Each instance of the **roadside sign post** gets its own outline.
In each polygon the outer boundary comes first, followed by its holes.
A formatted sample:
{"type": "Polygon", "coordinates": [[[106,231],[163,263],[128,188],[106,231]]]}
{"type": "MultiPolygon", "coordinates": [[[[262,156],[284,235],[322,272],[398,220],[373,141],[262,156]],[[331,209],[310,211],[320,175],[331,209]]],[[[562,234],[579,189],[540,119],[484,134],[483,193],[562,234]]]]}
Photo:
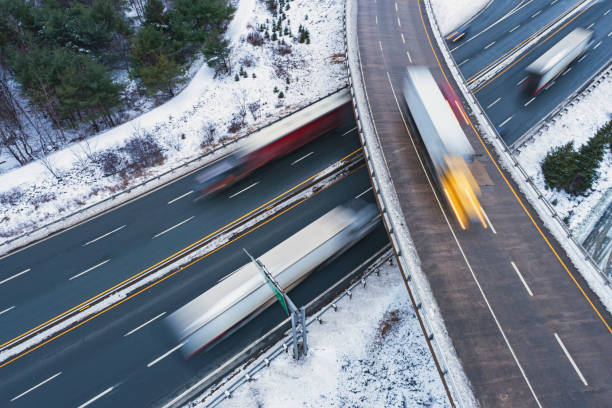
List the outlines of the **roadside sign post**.
{"type": "Polygon", "coordinates": [[[247,250],[243,248],[244,252],[248,255],[251,260],[257,267],[263,275],[266,282],[275,295],[284,311],[291,317],[293,345],[293,354],[295,359],[299,359],[301,354],[307,355],[307,343],[306,320],[306,315],[304,306],[298,309],[281,286],[276,281],[272,275],[267,269],[263,263],[253,257],[247,250]],[[300,349],[300,339],[302,347],[300,349]]]}

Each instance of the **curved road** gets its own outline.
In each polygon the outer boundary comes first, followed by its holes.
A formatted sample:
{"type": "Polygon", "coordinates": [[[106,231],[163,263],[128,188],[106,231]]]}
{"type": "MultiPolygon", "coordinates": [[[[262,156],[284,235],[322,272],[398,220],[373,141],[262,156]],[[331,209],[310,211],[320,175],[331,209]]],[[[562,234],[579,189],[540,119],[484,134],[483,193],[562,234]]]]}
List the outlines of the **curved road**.
{"type": "Polygon", "coordinates": [[[483,192],[482,203],[492,228],[484,229],[477,226],[463,232],[432,185],[420,161],[425,157],[422,145],[412,129],[405,104],[402,100],[401,85],[405,67],[410,63],[430,66],[438,81],[452,80],[433,42],[422,1],[375,1],[359,0],[357,28],[361,67],[371,112],[403,211],[404,216],[448,330],[476,397],[482,406],[533,407],[608,406],[612,398],[612,341],[611,318],[552,237],[544,230],[540,221],[512,181],[501,171],[491,147],[486,145],[471,123],[463,126],[478,156],[473,170],[483,192]]]}

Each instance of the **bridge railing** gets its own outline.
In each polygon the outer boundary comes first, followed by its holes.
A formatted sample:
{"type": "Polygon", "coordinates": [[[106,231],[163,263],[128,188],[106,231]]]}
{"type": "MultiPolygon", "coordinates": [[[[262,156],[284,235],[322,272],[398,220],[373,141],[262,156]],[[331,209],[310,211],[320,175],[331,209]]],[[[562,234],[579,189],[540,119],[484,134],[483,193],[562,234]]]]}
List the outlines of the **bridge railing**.
{"type": "MultiPolygon", "coordinates": [[[[206,407],[213,407],[232,397],[233,393],[243,385],[255,379],[255,375],[270,365],[271,361],[284,353],[290,353],[292,349],[292,339],[290,335],[290,318],[286,318],[274,328],[239,353],[214,372],[201,380],[185,392],[164,405],[163,408],[177,408],[194,401],[199,395],[206,407]],[[221,384],[206,397],[202,398],[202,394],[223,377],[227,378],[226,382],[221,384]],[[274,341],[281,338],[285,339],[272,348],[266,349],[274,341]],[[255,360],[251,365],[247,365],[237,371],[240,365],[250,360],[255,360]]],[[[392,260],[393,252],[388,244],[332,286],[309,302],[305,307],[308,316],[307,327],[316,322],[323,323],[323,316],[331,310],[336,311],[344,298],[352,299],[353,295],[358,296],[357,287],[365,287],[368,280],[373,273],[378,277],[381,268],[385,263],[392,260]]]]}
{"type": "Polygon", "coordinates": [[[401,270],[417,315],[436,365],[453,406],[469,407],[478,405],[470,388],[469,383],[446,330],[438,307],[426,277],[421,269],[419,258],[406,225],[389,170],[376,130],[372,127],[367,98],[364,91],[358,42],[356,36],[357,0],[345,0],[344,27],[346,62],[349,82],[357,125],[375,195],[401,270]],[[350,54],[349,42],[356,54],[350,54]]]}
{"type": "MultiPolygon", "coordinates": [[[[503,140],[497,131],[496,127],[492,124],[479,102],[465,86],[465,78],[457,66],[449,50],[446,42],[441,36],[437,21],[432,9],[430,0],[424,0],[432,30],[438,46],[444,55],[447,65],[464,97],[468,102],[474,114],[478,117],[479,123],[486,128],[484,133],[492,143],[497,145],[496,151],[505,158],[507,170],[511,173],[520,187],[520,181],[525,181],[530,190],[521,189],[527,197],[531,197],[530,201],[532,205],[539,203],[547,212],[538,211],[541,218],[550,217],[555,225],[562,233],[562,237],[557,237],[562,245],[563,236],[568,239],[574,252],[589,265],[601,278],[604,285],[612,288],[612,279],[604,273],[588,251],[584,248],[575,235],[563,221],[555,209],[548,201],[518,161],[510,149],[503,140]]],[[[552,225],[548,224],[549,230],[552,225]]]]}
{"type": "MultiPolygon", "coordinates": [[[[0,256],[18,247],[24,246],[32,242],[71,227],[87,219],[116,207],[145,193],[160,187],[188,174],[196,171],[216,160],[233,152],[239,142],[247,138],[254,133],[262,130],[310,106],[310,104],[275,120],[242,136],[226,140],[214,148],[192,159],[186,161],[170,169],[131,186],[92,204],[83,207],[69,214],[65,215],[17,236],[0,242],[0,256]]],[[[342,87],[321,98],[311,103],[316,103],[346,88],[342,87]]]]}

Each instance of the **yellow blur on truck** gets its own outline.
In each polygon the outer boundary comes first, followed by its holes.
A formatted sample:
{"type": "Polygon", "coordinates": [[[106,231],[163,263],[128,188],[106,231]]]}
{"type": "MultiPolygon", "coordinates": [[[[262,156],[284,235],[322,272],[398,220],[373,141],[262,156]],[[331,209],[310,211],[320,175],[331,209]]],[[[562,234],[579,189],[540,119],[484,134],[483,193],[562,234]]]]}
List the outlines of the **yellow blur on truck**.
{"type": "Polygon", "coordinates": [[[442,189],[449,204],[462,229],[467,229],[469,222],[479,220],[486,229],[486,224],[481,206],[478,199],[480,195],[480,189],[475,179],[462,156],[445,156],[446,170],[441,178],[442,189]]]}

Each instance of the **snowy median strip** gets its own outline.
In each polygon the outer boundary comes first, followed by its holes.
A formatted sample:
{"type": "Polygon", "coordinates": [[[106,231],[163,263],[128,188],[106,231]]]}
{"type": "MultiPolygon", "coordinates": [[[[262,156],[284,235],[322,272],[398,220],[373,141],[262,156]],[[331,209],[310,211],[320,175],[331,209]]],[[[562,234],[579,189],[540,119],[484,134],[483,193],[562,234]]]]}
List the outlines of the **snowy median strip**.
{"type": "Polygon", "coordinates": [[[123,286],[119,286],[115,292],[106,293],[103,297],[96,297],[88,303],[65,314],[52,319],[49,323],[32,333],[27,333],[28,338],[23,338],[26,333],[10,341],[0,349],[0,367],[8,364],[25,352],[29,352],[43,345],[54,337],[59,336],[86,322],[90,318],[114,307],[139,293],[143,288],[151,286],[167,277],[179,272],[192,262],[207,255],[215,249],[236,239],[262,222],[280,213],[350,174],[362,161],[361,155],[354,154],[343,161],[336,162],[318,174],[300,191],[296,193],[288,191],[289,196],[284,197],[259,212],[255,212],[247,221],[237,225],[233,225],[227,230],[214,237],[204,245],[184,255],[180,254],[177,258],[145,275],[139,276],[135,274],[134,282],[129,281],[123,286]]]}

